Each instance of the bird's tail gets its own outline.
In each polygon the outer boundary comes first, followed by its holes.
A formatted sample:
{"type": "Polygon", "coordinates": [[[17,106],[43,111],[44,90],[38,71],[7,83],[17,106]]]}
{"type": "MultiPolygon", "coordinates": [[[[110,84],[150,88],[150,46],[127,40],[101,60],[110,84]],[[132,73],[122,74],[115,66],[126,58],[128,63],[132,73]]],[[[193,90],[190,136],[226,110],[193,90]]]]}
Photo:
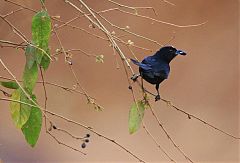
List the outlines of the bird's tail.
{"type": "Polygon", "coordinates": [[[136,61],[138,60],[131,59],[132,62],[136,65],[140,66],[140,62],[136,61]]]}
{"type": "Polygon", "coordinates": [[[131,59],[132,62],[136,65],[137,65],[143,69],[147,71],[150,70],[152,70],[151,66],[149,65],[138,62],[137,60],[131,59]]]}

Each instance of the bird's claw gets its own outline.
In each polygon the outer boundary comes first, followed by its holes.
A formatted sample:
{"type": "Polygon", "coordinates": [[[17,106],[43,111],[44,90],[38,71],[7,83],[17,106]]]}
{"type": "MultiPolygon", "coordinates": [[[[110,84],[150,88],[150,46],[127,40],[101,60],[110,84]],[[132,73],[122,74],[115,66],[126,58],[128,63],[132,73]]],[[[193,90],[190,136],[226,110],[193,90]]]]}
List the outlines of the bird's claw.
{"type": "Polygon", "coordinates": [[[131,78],[134,82],[136,81],[139,76],[138,74],[134,74],[131,78]]]}
{"type": "Polygon", "coordinates": [[[155,98],[155,102],[161,99],[160,96],[161,95],[157,95],[155,98]]]}

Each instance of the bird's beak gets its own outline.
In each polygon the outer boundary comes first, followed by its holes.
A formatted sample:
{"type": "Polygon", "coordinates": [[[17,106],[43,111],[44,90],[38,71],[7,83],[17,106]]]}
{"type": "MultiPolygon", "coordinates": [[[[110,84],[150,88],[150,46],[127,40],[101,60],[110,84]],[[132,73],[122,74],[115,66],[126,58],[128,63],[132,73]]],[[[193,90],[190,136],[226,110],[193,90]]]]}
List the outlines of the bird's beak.
{"type": "Polygon", "coordinates": [[[186,55],[186,53],[185,52],[181,50],[177,50],[175,53],[175,54],[180,55],[186,55]]]}

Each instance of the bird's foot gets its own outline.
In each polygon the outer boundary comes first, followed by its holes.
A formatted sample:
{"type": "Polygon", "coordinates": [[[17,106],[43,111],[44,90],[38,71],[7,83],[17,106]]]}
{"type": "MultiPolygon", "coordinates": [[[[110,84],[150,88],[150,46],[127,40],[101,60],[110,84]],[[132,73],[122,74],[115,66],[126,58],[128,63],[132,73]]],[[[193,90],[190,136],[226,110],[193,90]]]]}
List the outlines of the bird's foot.
{"type": "Polygon", "coordinates": [[[155,102],[161,99],[160,96],[161,95],[157,95],[155,98],[155,102]]]}
{"type": "Polygon", "coordinates": [[[139,74],[135,74],[130,78],[135,82],[140,75],[139,74]]]}

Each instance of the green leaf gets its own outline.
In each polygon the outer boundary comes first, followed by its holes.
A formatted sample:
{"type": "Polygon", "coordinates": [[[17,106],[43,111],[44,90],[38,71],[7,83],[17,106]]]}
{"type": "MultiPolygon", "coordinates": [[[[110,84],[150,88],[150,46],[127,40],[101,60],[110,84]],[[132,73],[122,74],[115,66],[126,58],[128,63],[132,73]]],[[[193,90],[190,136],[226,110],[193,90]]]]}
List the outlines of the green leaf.
{"type": "MultiPolygon", "coordinates": [[[[31,107],[31,112],[28,121],[26,122],[22,128],[22,131],[28,144],[34,147],[37,142],[37,141],[39,137],[42,125],[42,114],[41,110],[37,107],[31,107]]],[[[36,96],[33,95],[32,98],[36,103],[36,96]]],[[[35,105],[32,103],[31,103],[31,104],[35,105]]]]}
{"type": "Polygon", "coordinates": [[[147,106],[144,102],[145,101],[137,101],[137,105],[136,103],[132,104],[129,114],[129,133],[132,134],[136,132],[139,128],[141,124],[144,114],[144,112],[147,106]]]}
{"type": "Polygon", "coordinates": [[[23,86],[26,91],[31,95],[36,83],[38,76],[38,68],[36,63],[35,61],[30,69],[29,69],[26,63],[25,68],[23,74],[23,86]]]}
{"type": "MultiPolygon", "coordinates": [[[[23,107],[21,106],[23,105],[18,102],[14,102],[12,101],[10,104],[10,109],[12,118],[17,128],[22,128],[22,127],[27,121],[30,115],[30,113],[31,111],[29,107],[23,107]]],[[[16,89],[12,94],[11,100],[12,98],[12,100],[22,101],[22,98],[21,97],[23,92],[19,89],[16,89]]]]}
{"type": "Polygon", "coordinates": [[[29,69],[31,69],[37,57],[36,48],[29,44],[28,44],[26,49],[25,52],[26,59],[26,63],[29,69]]]}
{"type": "Polygon", "coordinates": [[[0,81],[0,84],[4,87],[11,89],[18,89],[19,87],[17,83],[13,81],[3,82],[5,81],[0,81]]]}
{"type": "Polygon", "coordinates": [[[40,64],[43,56],[49,54],[46,54],[48,49],[48,44],[50,36],[51,30],[51,20],[47,12],[45,11],[41,11],[34,15],[34,16],[32,20],[32,37],[33,41],[39,49],[36,49],[37,53],[37,63],[40,64]],[[40,50],[41,49],[43,50],[40,50]]]}
{"type": "MultiPolygon", "coordinates": [[[[47,70],[49,66],[50,62],[50,58],[48,56],[44,55],[42,59],[40,65],[44,68],[42,69],[47,70]]],[[[47,53],[50,55],[49,49],[48,48],[47,53]]]]}
{"type": "MultiPolygon", "coordinates": [[[[26,63],[29,69],[31,69],[32,65],[33,67],[34,62],[38,60],[38,58],[37,49],[33,46],[31,46],[36,44],[32,43],[28,45],[25,51],[26,58],[26,62],[28,63],[26,63]]],[[[50,59],[47,55],[43,55],[40,65],[42,66],[44,70],[48,70],[46,69],[48,68],[50,63],[50,59]]],[[[47,48],[46,52],[50,57],[50,52],[49,48],[47,48]]]]}

